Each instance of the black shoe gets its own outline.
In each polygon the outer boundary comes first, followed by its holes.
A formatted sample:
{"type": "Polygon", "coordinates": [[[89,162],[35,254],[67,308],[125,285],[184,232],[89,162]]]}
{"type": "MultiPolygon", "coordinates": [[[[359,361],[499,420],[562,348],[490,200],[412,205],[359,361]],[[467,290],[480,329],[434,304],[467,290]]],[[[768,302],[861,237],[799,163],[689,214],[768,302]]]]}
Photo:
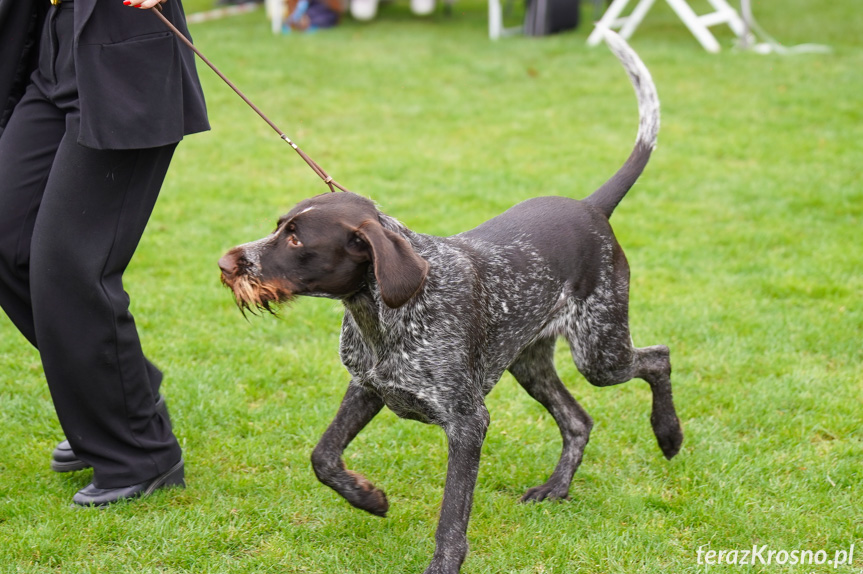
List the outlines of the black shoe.
{"type": "Polygon", "coordinates": [[[150,480],[137,484],[125,487],[101,489],[96,487],[91,483],[79,491],[73,498],[73,504],[80,506],[92,506],[99,507],[106,506],[119,501],[130,500],[150,495],[156,490],[169,487],[185,488],[184,475],[184,462],[181,458],[178,463],[166,472],[150,480]]]}
{"type": "MultiPolygon", "coordinates": [[[[76,456],[67,439],[58,444],[52,454],[51,469],[56,472],[71,472],[85,469],[91,466],[76,456]]],[[[156,410],[168,421],[169,425],[171,423],[164,397],[160,395],[156,402],[156,410]]]]}
{"type": "Polygon", "coordinates": [[[90,465],[77,457],[73,451],[67,439],[58,444],[52,454],[51,469],[56,472],[71,472],[85,469],[90,467],[90,465]]]}

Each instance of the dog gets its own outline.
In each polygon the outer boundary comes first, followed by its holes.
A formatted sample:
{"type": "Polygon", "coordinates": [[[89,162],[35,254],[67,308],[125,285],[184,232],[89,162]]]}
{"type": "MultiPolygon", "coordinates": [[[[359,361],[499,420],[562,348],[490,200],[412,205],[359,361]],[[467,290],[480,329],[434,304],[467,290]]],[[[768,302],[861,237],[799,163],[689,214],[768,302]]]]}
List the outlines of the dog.
{"type": "Polygon", "coordinates": [[[219,261],[222,280],[243,310],[268,310],[301,295],[339,299],[345,308],[340,339],[340,357],[352,378],[336,415],[310,456],[317,478],[356,507],[383,517],[389,508],[385,494],[362,475],[347,469],[341,457],[347,445],[385,405],[401,417],[441,426],[448,439],[448,466],[434,554],[425,574],[457,574],[468,552],[466,533],[489,414],[483,400],[507,369],[524,389],[553,415],[563,439],[562,456],[547,482],[525,492],[522,501],[566,498],[592,428],[592,419],[574,399],[556,374],[553,359],[555,340],[562,336],[568,341],[576,367],[591,384],[602,387],[642,378],[652,389],[651,425],[660,449],[669,460],[680,450],[683,436],[672,398],[669,351],[666,346],[634,348],[628,326],[629,266],[608,222],[615,208],[642,173],[655,146],[659,125],[659,101],[651,76],[637,55],[617,34],[607,32],[607,43],[624,67],[636,91],[640,123],[635,146],[625,163],[607,182],[587,198],[541,197],[527,200],[471,230],[447,238],[418,234],[379,210],[371,200],[349,192],[328,193],[302,201],[278,220],[277,230],[265,238],[230,249],[219,261]]]}

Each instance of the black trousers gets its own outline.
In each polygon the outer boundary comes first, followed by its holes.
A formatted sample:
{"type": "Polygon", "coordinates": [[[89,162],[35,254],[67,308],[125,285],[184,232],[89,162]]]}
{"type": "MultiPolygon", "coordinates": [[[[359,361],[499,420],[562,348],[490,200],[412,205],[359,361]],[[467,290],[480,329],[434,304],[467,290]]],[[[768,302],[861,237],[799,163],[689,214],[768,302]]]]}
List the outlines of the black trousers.
{"type": "MultiPolygon", "coordinates": [[[[39,66],[0,139],[0,305],[22,334],[38,349],[59,421],[76,455],[94,467],[94,484],[103,489],[137,484],[165,472],[181,458],[181,450],[168,422],[154,410],[163,374],[144,356],[121,278],[139,242],[156,201],[176,145],[138,150],[93,150],[77,144],[80,116],[72,46],[73,3],[65,2],[51,10],[41,38],[39,66]]],[[[105,106],[124,105],[120,102],[104,102],[105,106]]]]}

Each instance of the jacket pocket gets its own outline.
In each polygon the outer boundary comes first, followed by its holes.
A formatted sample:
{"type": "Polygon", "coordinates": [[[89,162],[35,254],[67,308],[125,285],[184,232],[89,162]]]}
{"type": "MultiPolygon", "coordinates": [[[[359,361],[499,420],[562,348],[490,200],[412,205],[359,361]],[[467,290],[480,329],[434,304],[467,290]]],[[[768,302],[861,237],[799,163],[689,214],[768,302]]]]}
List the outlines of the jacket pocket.
{"type": "Polygon", "coordinates": [[[183,88],[181,59],[173,37],[168,31],[136,37],[113,44],[81,44],[76,49],[76,68],[81,115],[80,144],[98,149],[126,149],[155,147],[179,142],[183,136],[183,88]]]}

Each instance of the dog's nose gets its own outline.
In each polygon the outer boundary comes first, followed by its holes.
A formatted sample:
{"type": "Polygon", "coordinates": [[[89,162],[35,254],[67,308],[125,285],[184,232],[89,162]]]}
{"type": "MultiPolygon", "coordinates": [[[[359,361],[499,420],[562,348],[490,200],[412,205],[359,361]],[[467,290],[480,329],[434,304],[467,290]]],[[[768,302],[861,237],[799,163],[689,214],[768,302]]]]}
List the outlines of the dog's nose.
{"type": "Polygon", "coordinates": [[[236,273],[238,266],[238,257],[234,251],[230,251],[221,257],[218,262],[219,267],[221,270],[223,275],[230,277],[236,273]]]}

